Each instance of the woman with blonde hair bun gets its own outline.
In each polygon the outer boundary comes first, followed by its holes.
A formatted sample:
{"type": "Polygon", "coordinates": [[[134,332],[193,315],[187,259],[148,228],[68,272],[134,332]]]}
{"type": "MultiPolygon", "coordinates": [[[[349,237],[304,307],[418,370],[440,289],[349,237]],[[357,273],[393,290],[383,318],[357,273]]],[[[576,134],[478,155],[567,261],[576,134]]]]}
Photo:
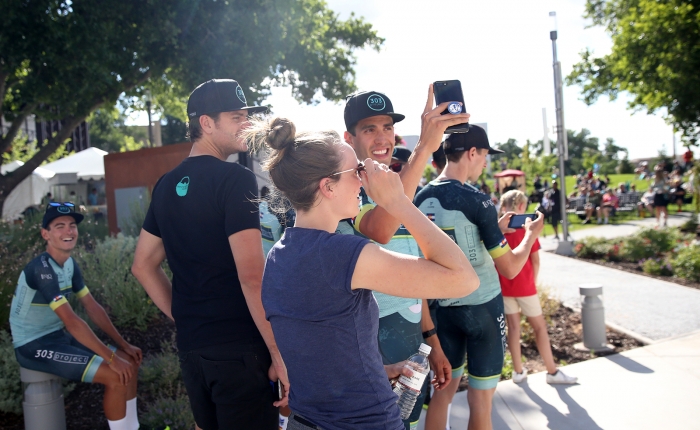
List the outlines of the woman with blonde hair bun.
{"type": "Polygon", "coordinates": [[[352,147],[341,141],[336,132],[297,133],[293,122],[283,118],[252,121],[245,135],[252,148],[268,152],[263,168],[268,171],[274,187],[273,194],[287,199],[297,212],[295,226],[287,229],[280,240],[268,253],[263,279],[262,302],[288,369],[289,381],[290,429],[404,429],[389,379],[403,373],[401,363],[384,367],[377,344],[378,310],[372,291],[410,298],[463,297],[476,289],[479,282],[467,259],[452,240],[416,209],[405,195],[399,176],[384,165],[368,159],[360,164],[352,147]],[[426,259],[393,253],[384,249],[359,236],[335,234],[338,221],[358,215],[358,197],[361,185],[376,203],[405,225],[413,234],[426,259]]]}

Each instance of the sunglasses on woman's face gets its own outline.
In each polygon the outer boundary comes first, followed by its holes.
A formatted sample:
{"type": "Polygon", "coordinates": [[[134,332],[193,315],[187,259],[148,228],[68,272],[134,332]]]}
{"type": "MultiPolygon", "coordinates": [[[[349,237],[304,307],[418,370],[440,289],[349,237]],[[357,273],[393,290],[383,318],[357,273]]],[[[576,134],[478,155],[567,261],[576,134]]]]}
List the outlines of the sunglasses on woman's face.
{"type": "Polygon", "coordinates": [[[333,173],[327,177],[330,177],[338,175],[349,172],[355,171],[355,173],[358,177],[359,179],[360,175],[360,172],[365,170],[365,166],[363,162],[359,162],[357,167],[350,169],[338,172],[333,173]]]}

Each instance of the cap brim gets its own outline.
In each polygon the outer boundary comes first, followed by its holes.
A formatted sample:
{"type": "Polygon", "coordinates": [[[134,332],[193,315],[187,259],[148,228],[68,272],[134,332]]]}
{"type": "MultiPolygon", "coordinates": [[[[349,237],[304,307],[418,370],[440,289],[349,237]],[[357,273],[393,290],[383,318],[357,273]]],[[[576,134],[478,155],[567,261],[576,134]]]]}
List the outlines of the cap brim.
{"type": "Polygon", "coordinates": [[[248,110],[249,114],[252,114],[265,113],[269,111],[269,107],[263,106],[246,106],[240,109],[243,109],[248,110]]]}
{"type": "Polygon", "coordinates": [[[382,113],[378,115],[387,115],[391,117],[393,119],[394,123],[396,123],[400,122],[405,119],[405,115],[400,114],[396,113],[382,113]]]}
{"type": "Polygon", "coordinates": [[[505,151],[497,149],[490,147],[489,150],[488,154],[493,155],[497,154],[501,154],[505,153],[505,151]]]}
{"type": "Polygon", "coordinates": [[[44,218],[42,221],[42,228],[46,229],[51,223],[54,220],[60,217],[65,216],[69,216],[73,218],[77,224],[81,223],[84,219],[84,215],[81,214],[76,212],[69,212],[71,213],[63,214],[56,214],[56,216],[51,217],[48,219],[44,218]]]}

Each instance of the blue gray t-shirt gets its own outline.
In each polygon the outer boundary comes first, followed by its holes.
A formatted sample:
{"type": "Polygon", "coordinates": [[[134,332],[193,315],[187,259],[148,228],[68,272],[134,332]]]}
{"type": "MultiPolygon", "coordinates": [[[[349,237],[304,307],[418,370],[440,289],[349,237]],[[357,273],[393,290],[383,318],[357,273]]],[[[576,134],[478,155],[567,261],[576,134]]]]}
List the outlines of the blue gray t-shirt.
{"type": "Polygon", "coordinates": [[[371,290],[363,289],[352,290],[351,283],[357,260],[368,240],[354,235],[333,234],[319,230],[289,227],[268,254],[263,278],[262,299],[267,318],[271,324],[277,344],[287,367],[291,389],[289,403],[290,409],[326,430],[400,430],[404,428],[396,401],[382,363],[377,341],[378,323],[378,307],[371,290]]]}

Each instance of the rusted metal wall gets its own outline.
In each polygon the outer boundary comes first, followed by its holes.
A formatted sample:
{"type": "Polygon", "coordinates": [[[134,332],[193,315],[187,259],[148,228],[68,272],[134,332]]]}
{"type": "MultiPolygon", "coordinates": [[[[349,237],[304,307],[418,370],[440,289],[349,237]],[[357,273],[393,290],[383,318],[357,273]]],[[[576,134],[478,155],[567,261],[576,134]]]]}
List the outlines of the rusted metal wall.
{"type": "Polygon", "coordinates": [[[138,187],[147,187],[150,193],[160,177],[177,166],[189,155],[192,145],[191,143],[177,144],[120,153],[109,154],[104,157],[105,177],[105,188],[108,212],[108,220],[111,236],[118,233],[115,196],[115,189],[138,187]]]}

